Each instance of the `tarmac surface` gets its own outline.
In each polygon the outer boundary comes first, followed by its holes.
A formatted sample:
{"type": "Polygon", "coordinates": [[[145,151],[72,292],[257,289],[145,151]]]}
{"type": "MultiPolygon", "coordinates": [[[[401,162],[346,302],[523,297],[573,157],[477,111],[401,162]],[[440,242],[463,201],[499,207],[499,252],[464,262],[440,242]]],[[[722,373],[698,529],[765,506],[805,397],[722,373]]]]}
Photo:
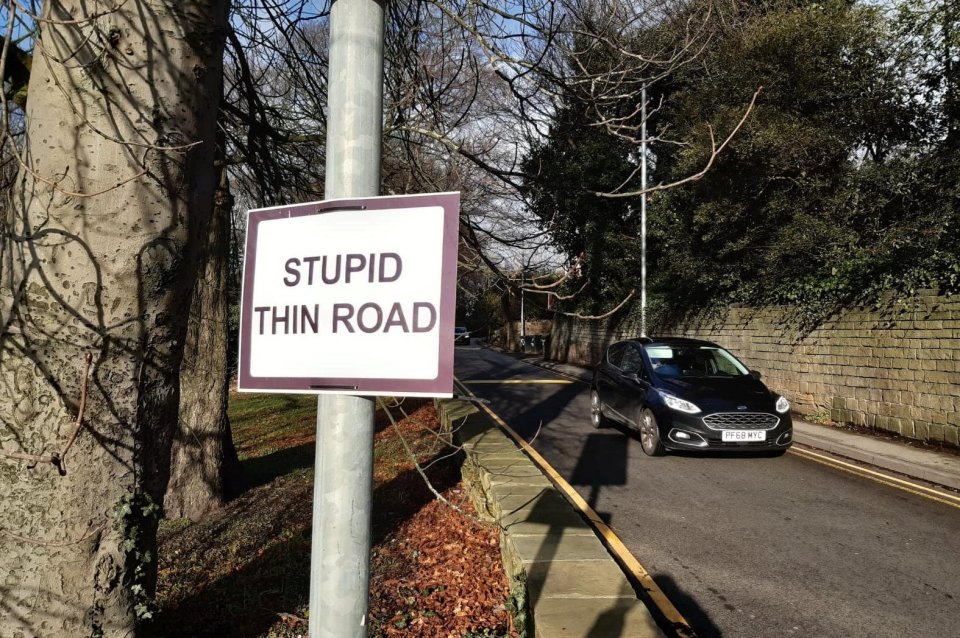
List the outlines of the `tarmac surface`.
{"type": "Polygon", "coordinates": [[[801,444],[780,458],[734,455],[673,454],[659,459],[644,456],[637,435],[625,428],[593,429],[589,422],[589,370],[536,360],[520,360],[489,349],[457,348],[456,373],[461,380],[540,453],[608,523],[701,636],[954,636],[960,624],[960,573],[956,568],[960,547],[960,497],[925,483],[960,486],[960,457],[911,447],[897,442],[795,421],[795,440],[801,444]]]}
{"type": "MultiPolygon", "coordinates": [[[[908,443],[868,434],[806,422],[794,415],[794,438],[797,443],[865,463],[923,481],[960,491],[960,454],[944,452],[913,446],[908,443]]],[[[592,376],[592,370],[577,366],[547,361],[538,357],[521,357],[524,362],[589,383],[592,376]]]]}

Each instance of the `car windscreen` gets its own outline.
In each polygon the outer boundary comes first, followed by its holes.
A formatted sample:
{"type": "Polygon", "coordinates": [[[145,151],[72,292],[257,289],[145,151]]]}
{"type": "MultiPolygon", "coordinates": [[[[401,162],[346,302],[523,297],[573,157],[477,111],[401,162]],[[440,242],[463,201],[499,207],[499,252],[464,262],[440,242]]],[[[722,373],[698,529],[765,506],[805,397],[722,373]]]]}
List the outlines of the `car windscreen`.
{"type": "Polygon", "coordinates": [[[728,352],[721,348],[710,346],[685,346],[654,344],[645,345],[645,351],[654,372],[660,376],[676,378],[699,377],[738,377],[750,374],[748,369],[728,352]]]}

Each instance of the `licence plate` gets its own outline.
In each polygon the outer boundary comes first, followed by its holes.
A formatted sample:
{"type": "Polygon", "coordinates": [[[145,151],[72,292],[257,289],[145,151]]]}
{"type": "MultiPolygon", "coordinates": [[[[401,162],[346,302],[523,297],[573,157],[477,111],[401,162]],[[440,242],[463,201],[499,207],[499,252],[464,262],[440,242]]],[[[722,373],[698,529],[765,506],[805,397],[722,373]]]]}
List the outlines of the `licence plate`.
{"type": "Polygon", "coordinates": [[[766,431],[760,430],[724,430],[721,434],[721,440],[724,442],[754,442],[766,440],[766,431]]]}

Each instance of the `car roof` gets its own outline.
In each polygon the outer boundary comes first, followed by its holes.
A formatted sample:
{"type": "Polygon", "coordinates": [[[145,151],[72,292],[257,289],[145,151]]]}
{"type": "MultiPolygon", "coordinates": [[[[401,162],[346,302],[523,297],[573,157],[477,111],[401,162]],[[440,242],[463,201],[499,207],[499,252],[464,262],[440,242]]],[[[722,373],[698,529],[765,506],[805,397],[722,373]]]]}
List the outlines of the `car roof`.
{"type": "Polygon", "coordinates": [[[698,339],[683,337],[639,337],[625,340],[625,342],[631,342],[646,345],[702,346],[713,347],[721,347],[717,344],[709,341],[698,339]]]}

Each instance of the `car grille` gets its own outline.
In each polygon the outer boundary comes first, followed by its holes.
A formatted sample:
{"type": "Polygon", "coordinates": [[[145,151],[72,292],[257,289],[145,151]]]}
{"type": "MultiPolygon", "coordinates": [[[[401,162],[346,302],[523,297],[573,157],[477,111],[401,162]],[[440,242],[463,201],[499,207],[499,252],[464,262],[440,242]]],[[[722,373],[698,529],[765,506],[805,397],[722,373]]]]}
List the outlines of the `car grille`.
{"type": "Polygon", "coordinates": [[[779,423],[780,419],[775,414],[748,412],[741,413],[715,413],[703,417],[704,422],[710,429],[721,430],[742,429],[765,430],[774,429],[779,423]]]}

